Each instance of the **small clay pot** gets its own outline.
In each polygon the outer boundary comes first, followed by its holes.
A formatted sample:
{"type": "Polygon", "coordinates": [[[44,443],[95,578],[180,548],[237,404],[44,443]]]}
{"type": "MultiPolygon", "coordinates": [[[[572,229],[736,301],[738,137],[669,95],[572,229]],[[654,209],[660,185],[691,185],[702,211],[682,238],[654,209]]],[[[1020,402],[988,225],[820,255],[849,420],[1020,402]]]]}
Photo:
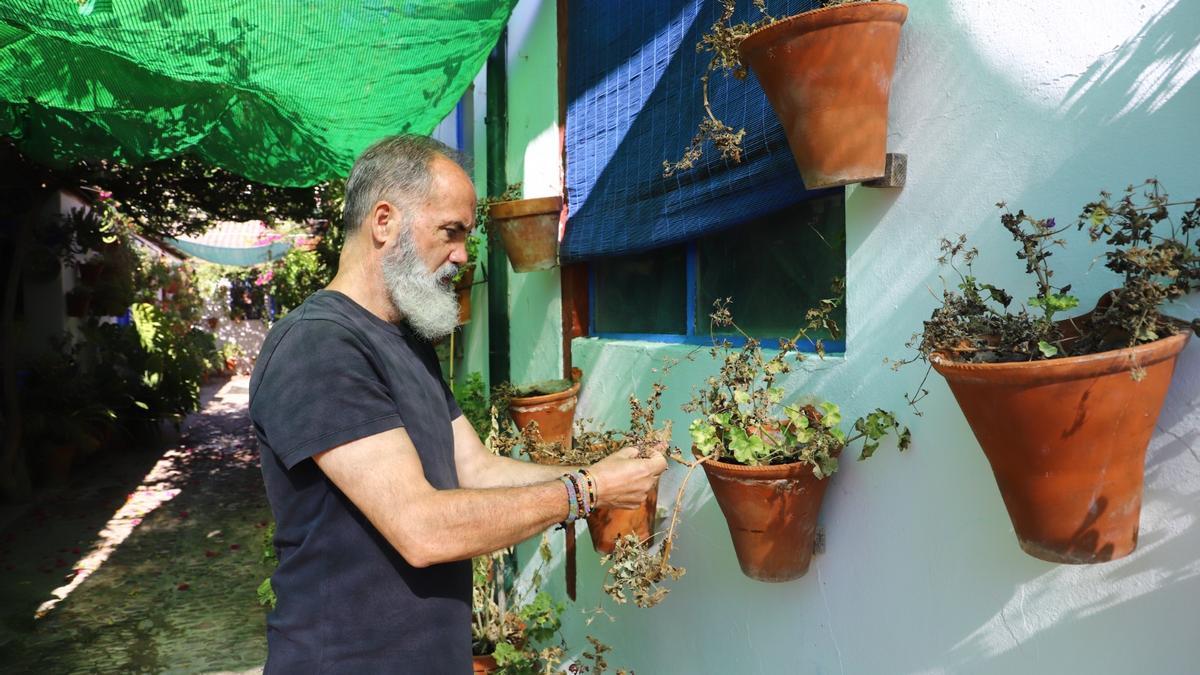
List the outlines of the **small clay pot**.
{"type": "Polygon", "coordinates": [[[493,655],[474,656],[472,657],[473,665],[473,673],[477,675],[487,675],[496,672],[499,668],[493,655]]]}
{"type": "Polygon", "coordinates": [[[587,518],[589,532],[595,551],[601,554],[611,554],[618,539],[627,534],[634,534],[643,542],[652,535],[657,506],[658,480],[648,493],[643,503],[636,509],[596,508],[587,518]]]}
{"type": "Polygon", "coordinates": [[[537,422],[541,437],[544,442],[558,442],[565,448],[570,448],[572,443],[572,430],[580,383],[577,377],[572,386],[564,391],[545,395],[511,398],[509,404],[509,413],[519,430],[523,430],[532,422],[537,422]]]}
{"type": "Polygon", "coordinates": [[[455,284],[455,289],[459,308],[458,319],[458,325],[463,325],[469,322],[471,317],[471,293],[474,277],[474,264],[472,264],[455,284]]]}
{"type": "Polygon", "coordinates": [[[863,2],[812,10],[778,21],[748,35],[738,46],[740,59],[752,70],[779,118],[806,188],[811,189],[836,186],[882,177],[885,167],[889,95],[902,25],[907,17],[907,6],[893,2],[863,2]]]}
{"type": "Polygon", "coordinates": [[[515,272],[519,273],[551,269],[557,265],[558,234],[562,201],[560,197],[547,197],[494,203],[489,206],[489,227],[498,232],[504,249],[515,272]]]}
{"type": "Polygon", "coordinates": [[[1136,548],[1143,483],[1145,453],[1170,384],[1177,358],[1189,339],[1189,332],[1184,332],[1136,347],[1095,354],[1038,361],[982,364],[959,362],[935,353],[930,364],[946,379],[991,466],[1022,550],[1035,557],[1055,563],[1099,563],[1123,557],[1136,548]],[[1140,380],[1132,377],[1133,368],[1140,368],[1140,380]]]}
{"type": "Polygon", "coordinates": [[[811,562],[819,512],[829,479],[818,479],[814,476],[812,466],[801,462],[768,466],[747,466],[707,459],[702,464],[716,499],[725,517],[741,569],[746,576],[760,581],[781,582],[799,578],[806,573],[811,562]]]}

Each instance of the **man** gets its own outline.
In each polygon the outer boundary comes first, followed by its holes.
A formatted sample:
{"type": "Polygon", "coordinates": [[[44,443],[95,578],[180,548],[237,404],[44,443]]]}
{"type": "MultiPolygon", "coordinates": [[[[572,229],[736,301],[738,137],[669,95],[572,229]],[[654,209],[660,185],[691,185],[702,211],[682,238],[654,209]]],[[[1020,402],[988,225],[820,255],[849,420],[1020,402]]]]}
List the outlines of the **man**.
{"type": "MultiPolygon", "coordinates": [[[[259,441],[265,485],[275,520],[279,565],[272,579],[279,603],[268,619],[268,673],[465,673],[470,671],[471,557],[515,544],[567,518],[573,496],[562,474],[572,468],[544,466],[491,455],[484,447],[445,386],[429,340],[450,333],[458,313],[451,278],[466,260],[465,241],[473,226],[475,195],[472,183],[446,146],[427,138],[404,135],[381,140],[358,158],[347,181],[344,214],[346,237],[335,279],[276,324],[265,341],[250,384],[250,412],[259,441]]],[[[597,506],[636,508],[665,466],[664,458],[639,459],[630,447],[588,468],[597,485],[597,506]]]]}

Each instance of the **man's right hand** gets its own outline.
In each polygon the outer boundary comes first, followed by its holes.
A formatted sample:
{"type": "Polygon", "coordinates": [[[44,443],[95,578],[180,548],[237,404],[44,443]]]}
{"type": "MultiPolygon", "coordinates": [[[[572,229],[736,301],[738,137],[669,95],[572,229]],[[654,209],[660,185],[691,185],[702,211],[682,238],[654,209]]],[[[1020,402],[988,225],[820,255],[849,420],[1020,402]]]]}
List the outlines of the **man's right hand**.
{"type": "Polygon", "coordinates": [[[614,453],[587,468],[596,483],[597,506],[622,509],[633,509],[641,506],[650,490],[656,489],[657,478],[667,467],[666,457],[660,452],[652,452],[649,458],[639,458],[637,447],[628,447],[614,453]]]}

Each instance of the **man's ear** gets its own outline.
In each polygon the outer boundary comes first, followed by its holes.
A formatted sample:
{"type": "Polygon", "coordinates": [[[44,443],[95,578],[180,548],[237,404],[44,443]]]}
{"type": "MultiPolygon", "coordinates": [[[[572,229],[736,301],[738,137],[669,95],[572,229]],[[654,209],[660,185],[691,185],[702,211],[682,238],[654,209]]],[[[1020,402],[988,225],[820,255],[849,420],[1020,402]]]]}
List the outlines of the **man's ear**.
{"type": "Polygon", "coordinates": [[[377,246],[383,245],[391,238],[394,228],[398,226],[398,214],[392,204],[386,201],[378,201],[373,207],[368,222],[372,242],[377,246]]]}

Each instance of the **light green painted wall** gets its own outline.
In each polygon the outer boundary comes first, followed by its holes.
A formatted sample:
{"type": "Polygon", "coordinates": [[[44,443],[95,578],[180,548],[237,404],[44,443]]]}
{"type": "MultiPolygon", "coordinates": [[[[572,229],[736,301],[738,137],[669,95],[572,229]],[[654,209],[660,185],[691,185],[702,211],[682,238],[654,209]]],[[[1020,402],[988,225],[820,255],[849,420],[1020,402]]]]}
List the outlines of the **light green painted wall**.
{"type": "MultiPolygon", "coordinates": [[[[881,361],[908,355],[903,346],[936,304],[938,237],[966,232],[984,252],[975,269],[1021,296],[1029,289],[993,205],[998,200],[1067,223],[1098,192],[1157,175],[1177,198],[1200,196],[1200,140],[1195,121],[1200,118],[1200,6],[1180,0],[977,3],[967,0],[932,0],[911,5],[893,89],[889,146],[910,156],[908,186],[899,191],[852,188],[847,193],[848,348],[845,357],[818,362],[787,379],[786,389],[837,400],[851,417],[879,405],[899,410],[914,432],[913,450],[903,456],[886,446],[869,463],[846,462],[831,484],[821,516],[828,544],[805,578],[784,584],[755,583],[740,574],[720,512],[702,475],[692,477],[674,562],[689,569],[662,605],[652,610],[608,606],[617,621],[585,622],[600,598],[601,568],[581,527],[579,546],[579,601],[568,611],[566,635],[575,654],[590,631],[615,647],[610,663],[646,673],[1194,673],[1200,658],[1195,609],[1200,603],[1200,339],[1185,350],[1148,454],[1139,550],[1125,559],[1098,566],[1058,566],[1021,553],[986,461],[942,379],[932,376],[922,418],[907,412],[902,399],[925,375],[916,365],[894,374],[881,361]]],[[[510,174],[556,191],[557,156],[542,149],[543,130],[553,123],[553,2],[520,1],[512,22],[510,174]]],[[[616,427],[628,422],[627,394],[647,394],[660,360],[686,355],[688,347],[584,338],[573,342],[573,359],[587,372],[578,414],[616,427]]],[[[542,367],[560,348],[556,274],[512,275],[513,376],[550,376],[542,367]]],[[[713,366],[704,352],[672,369],[663,406],[675,424],[675,442],[686,447],[687,416],[678,407],[713,366]]],[[[1075,248],[1053,258],[1088,305],[1115,281],[1091,260],[1097,251],[1077,239],[1075,248]]],[[[549,589],[562,596],[562,533],[555,532],[549,589]]],[[[673,466],[664,479],[659,503],[670,503],[682,474],[673,466]]],[[[1180,312],[1200,315],[1200,298],[1190,298],[1180,312]]]]}
{"type": "MultiPolygon", "coordinates": [[[[509,114],[507,172],[509,182],[522,182],[525,198],[561,195],[561,166],[557,120],[557,62],[555,2],[522,0],[515,9],[509,25],[508,54],[509,114]]],[[[562,376],[561,316],[560,278],[558,269],[517,274],[509,266],[510,376],[514,383],[524,384],[562,376]]]]}

